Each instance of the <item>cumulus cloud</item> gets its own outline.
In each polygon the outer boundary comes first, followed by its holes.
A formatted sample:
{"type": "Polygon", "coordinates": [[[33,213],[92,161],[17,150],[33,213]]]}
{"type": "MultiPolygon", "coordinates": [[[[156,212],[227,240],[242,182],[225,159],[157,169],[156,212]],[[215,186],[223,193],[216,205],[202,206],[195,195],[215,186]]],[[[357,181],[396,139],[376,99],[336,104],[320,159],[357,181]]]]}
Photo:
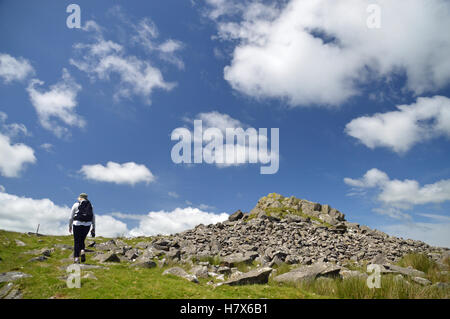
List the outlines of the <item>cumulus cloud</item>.
{"type": "Polygon", "coordinates": [[[380,202],[391,205],[395,207],[402,208],[431,203],[441,203],[446,201],[450,201],[450,180],[441,180],[434,183],[421,186],[416,180],[405,179],[405,180],[390,179],[387,174],[375,168],[373,168],[365,173],[365,174],[362,178],[358,179],[345,178],[344,181],[348,185],[359,188],[377,188],[380,192],[377,197],[380,202]]]}
{"type": "Polygon", "coordinates": [[[20,58],[15,58],[8,54],[4,53],[0,53],[0,78],[3,78],[3,82],[7,84],[14,81],[22,81],[26,79],[26,78],[34,73],[34,70],[29,61],[23,58],[19,57],[20,58]]]}
{"type": "Polygon", "coordinates": [[[131,230],[129,234],[132,236],[141,236],[143,235],[148,236],[160,234],[171,234],[181,232],[194,227],[199,224],[205,224],[205,225],[224,221],[230,216],[225,213],[218,214],[205,212],[197,208],[188,207],[186,208],[177,208],[172,211],[165,211],[149,212],[144,218],[140,219],[139,225],[131,230]]]}
{"type": "MultiPolygon", "coordinates": [[[[21,232],[36,231],[38,225],[40,225],[39,229],[40,233],[52,235],[68,235],[68,227],[71,209],[70,207],[57,205],[49,199],[35,199],[26,197],[22,197],[2,192],[0,192],[0,228],[3,229],[17,231],[21,232]]],[[[119,236],[129,233],[126,224],[107,215],[96,214],[96,232],[98,236],[111,237],[119,236]]]]}
{"type": "MultiPolygon", "coordinates": [[[[100,27],[93,21],[88,21],[83,29],[94,32],[94,42],[86,44],[78,43],[73,46],[80,58],[70,59],[70,63],[80,70],[85,72],[94,80],[98,79],[109,81],[114,73],[121,80],[116,87],[115,99],[126,98],[130,98],[135,95],[140,96],[149,104],[151,103],[151,94],[156,89],[161,89],[167,91],[171,90],[177,84],[170,82],[166,82],[161,71],[150,63],[148,59],[141,59],[136,56],[127,54],[124,46],[110,40],[105,40],[100,27]]],[[[137,26],[133,26],[138,30],[138,35],[132,37],[133,41],[137,42],[153,49],[153,41],[151,38],[157,36],[156,27],[145,19],[137,26]]],[[[164,44],[161,48],[167,51],[165,56],[171,61],[178,64],[183,63],[174,54],[178,47],[164,44]]]]}
{"type": "Polygon", "coordinates": [[[419,0],[379,0],[375,3],[381,7],[381,28],[368,28],[367,23],[371,13],[366,10],[373,1],[365,0],[310,1],[296,0],[277,2],[207,0],[210,6],[209,17],[216,21],[218,29],[218,38],[236,43],[231,62],[224,70],[224,77],[235,90],[256,98],[277,98],[285,100],[292,106],[311,105],[338,105],[361,93],[364,85],[374,80],[385,80],[393,74],[405,74],[405,89],[417,95],[438,90],[448,85],[450,78],[450,64],[448,58],[450,51],[450,39],[444,31],[450,29],[450,21],[447,17],[450,11],[450,2],[443,0],[430,2],[419,0]]]}
{"type": "Polygon", "coordinates": [[[85,120],[75,112],[77,105],[77,93],[81,90],[81,86],[74,80],[66,69],[63,69],[62,76],[62,80],[51,86],[48,91],[42,91],[37,88],[45,83],[37,79],[33,79],[30,83],[27,89],[32,104],[37,112],[40,123],[44,128],[51,131],[58,137],[62,137],[70,132],[66,126],[85,127],[85,120]]]}
{"type": "Polygon", "coordinates": [[[435,96],[430,98],[423,97],[417,99],[417,102],[410,105],[398,105],[396,111],[375,114],[371,116],[365,116],[354,119],[346,125],[345,132],[349,135],[357,139],[369,148],[373,149],[377,147],[387,147],[398,153],[406,152],[416,144],[421,142],[442,136],[450,138],[450,99],[443,96],[435,96]]]}
{"type": "Polygon", "coordinates": [[[134,185],[137,183],[142,182],[149,183],[154,181],[155,177],[145,165],[137,164],[133,162],[129,162],[121,164],[109,161],[106,166],[100,164],[90,165],[83,165],[80,171],[87,179],[103,182],[108,182],[118,184],[125,184],[134,185]]]}
{"type": "Polygon", "coordinates": [[[9,136],[4,135],[0,132],[0,175],[7,177],[18,177],[25,168],[26,164],[32,164],[36,162],[36,158],[34,154],[34,150],[30,147],[24,144],[19,143],[13,144],[9,136]]]}

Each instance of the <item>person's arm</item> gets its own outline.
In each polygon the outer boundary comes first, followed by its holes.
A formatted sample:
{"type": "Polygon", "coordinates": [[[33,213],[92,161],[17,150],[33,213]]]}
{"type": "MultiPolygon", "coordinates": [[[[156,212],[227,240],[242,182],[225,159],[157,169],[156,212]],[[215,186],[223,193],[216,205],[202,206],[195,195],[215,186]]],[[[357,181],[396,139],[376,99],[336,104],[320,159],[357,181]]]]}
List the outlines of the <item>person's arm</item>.
{"type": "Polygon", "coordinates": [[[72,232],[72,228],[74,216],[77,209],[77,204],[79,203],[75,203],[72,207],[71,212],[71,216],[69,220],[69,230],[70,234],[72,232]]]}
{"type": "Polygon", "coordinates": [[[92,215],[93,213],[92,222],[92,229],[95,233],[95,217],[94,210],[92,207],[92,215]]]}

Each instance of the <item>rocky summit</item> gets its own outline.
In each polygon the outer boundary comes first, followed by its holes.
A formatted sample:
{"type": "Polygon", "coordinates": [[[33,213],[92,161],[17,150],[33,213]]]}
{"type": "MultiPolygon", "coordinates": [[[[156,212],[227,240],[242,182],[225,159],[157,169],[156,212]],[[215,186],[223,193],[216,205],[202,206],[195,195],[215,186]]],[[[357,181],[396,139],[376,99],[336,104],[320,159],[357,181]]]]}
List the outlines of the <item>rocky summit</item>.
{"type": "Polygon", "coordinates": [[[230,216],[229,220],[221,223],[206,225],[199,225],[194,228],[155,242],[152,247],[157,250],[162,249],[173,255],[178,251],[177,259],[182,260],[197,258],[219,257],[223,265],[231,267],[239,263],[257,261],[265,267],[283,263],[308,265],[316,262],[332,262],[338,264],[349,261],[360,262],[374,262],[380,264],[388,262],[394,262],[407,253],[423,253],[435,260],[440,260],[444,254],[449,253],[447,248],[432,247],[421,241],[397,238],[366,226],[346,221],[344,214],[333,207],[293,197],[285,197],[274,192],[260,199],[255,207],[248,213],[244,213],[239,210],[230,216]]]}

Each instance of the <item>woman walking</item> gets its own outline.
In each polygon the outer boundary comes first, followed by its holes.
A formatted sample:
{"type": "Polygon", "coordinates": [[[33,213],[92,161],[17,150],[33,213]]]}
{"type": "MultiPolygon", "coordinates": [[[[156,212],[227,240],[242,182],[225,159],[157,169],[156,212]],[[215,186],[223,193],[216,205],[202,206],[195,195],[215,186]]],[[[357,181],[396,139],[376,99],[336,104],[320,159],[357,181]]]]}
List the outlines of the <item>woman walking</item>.
{"type": "Polygon", "coordinates": [[[71,217],[69,221],[69,232],[72,233],[72,228],[73,226],[74,246],[74,262],[79,264],[81,255],[81,262],[85,262],[86,259],[85,254],[85,240],[92,225],[91,235],[95,238],[95,217],[92,206],[90,202],[86,193],[81,193],[78,198],[78,200],[72,207],[71,213],[71,217]]]}

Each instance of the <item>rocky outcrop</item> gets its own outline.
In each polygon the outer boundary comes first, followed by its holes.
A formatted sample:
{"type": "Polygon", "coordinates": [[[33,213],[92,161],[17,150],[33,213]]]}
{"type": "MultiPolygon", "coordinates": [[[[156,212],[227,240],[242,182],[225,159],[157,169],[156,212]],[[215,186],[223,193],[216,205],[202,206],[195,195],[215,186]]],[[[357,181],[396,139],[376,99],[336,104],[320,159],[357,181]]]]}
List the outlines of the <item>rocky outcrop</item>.
{"type": "Polygon", "coordinates": [[[191,259],[220,258],[222,265],[232,267],[240,263],[251,263],[255,261],[265,266],[281,265],[281,263],[306,265],[318,262],[332,262],[339,265],[345,261],[364,262],[370,263],[374,259],[379,258],[380,263],[393,263],[407,253],[424,253],[436,260],[441,259],[446,249],[432,247],[420,241],[407,240],[390,236],[380,231],[346,221],[344,214],[329,206],[300,199],[273,194],[269,195],[258,200],[256,207],[239,219],[239,210],[231,220],[209,225],[198,225],[193,229],[153,242],[147,250],[151,249],[163,255],[172,250],[179,251],[179,261],[183,262],[191,259]]]}

